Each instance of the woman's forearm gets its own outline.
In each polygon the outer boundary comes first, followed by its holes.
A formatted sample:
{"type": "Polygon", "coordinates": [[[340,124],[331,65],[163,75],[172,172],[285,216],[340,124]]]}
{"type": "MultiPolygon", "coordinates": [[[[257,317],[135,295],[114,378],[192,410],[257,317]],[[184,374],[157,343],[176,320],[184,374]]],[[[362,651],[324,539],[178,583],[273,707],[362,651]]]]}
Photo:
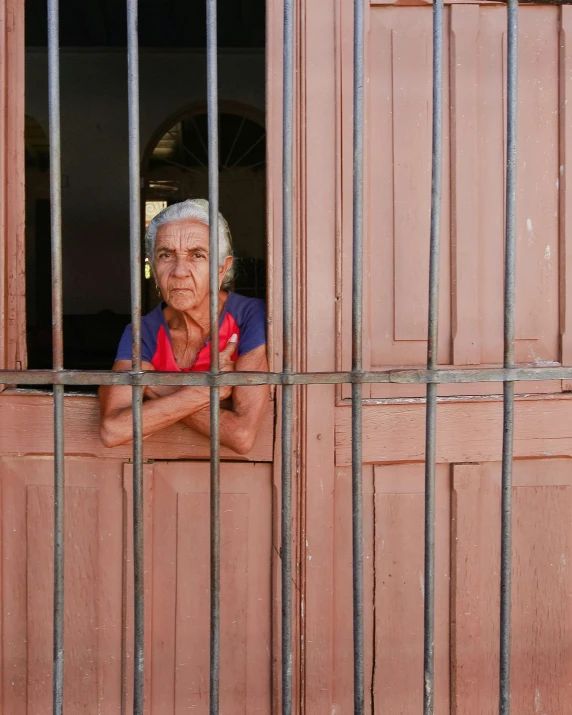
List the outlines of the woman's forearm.
{"type": "MultiPolygon", "coordinates": [[[[253,447],[258,427],[253,421],[252,415],[247,414],[240,414],[231,409],[226,409],[221,406],[220,413],[220,443],[241,455],[247,454],[253,447]]],[[[182,420],[184,424],[206,437],[210,437],[210,406],[185,416],[182,420]]]]}
{"type": "MultiPolygon", "coordinates": [[[[190,386],[182,388],[171,394],[144,402],[142,407],[143,425],[143,437],[146,437],[185,418],[209,405],[209,388],[190,386]]],[[[131,442],[133,435],[132,407],[126,407],[107,415],[101,422],[101,437],[105,446],[111,447],[131,442]]]]}

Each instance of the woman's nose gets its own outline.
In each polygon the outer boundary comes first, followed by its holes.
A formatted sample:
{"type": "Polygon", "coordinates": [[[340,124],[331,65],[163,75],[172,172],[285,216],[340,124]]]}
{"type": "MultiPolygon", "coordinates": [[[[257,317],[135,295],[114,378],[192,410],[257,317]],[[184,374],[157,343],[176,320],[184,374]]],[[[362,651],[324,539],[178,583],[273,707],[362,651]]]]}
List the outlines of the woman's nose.
{"type": "Polygon", "coordinates": [[[177,257],[173,274],[177,277],[187,277],[190,273],[188,262],[184,256],[179,256],[181,257],[177,257]]]}

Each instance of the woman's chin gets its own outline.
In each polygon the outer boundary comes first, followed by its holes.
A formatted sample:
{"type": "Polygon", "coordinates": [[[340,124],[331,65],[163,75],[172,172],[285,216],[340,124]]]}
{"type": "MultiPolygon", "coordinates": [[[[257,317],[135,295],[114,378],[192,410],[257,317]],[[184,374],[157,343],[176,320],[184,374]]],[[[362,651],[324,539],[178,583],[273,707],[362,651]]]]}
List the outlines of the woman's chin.
{"type": "Polygon", "coordinates": [[[177,310],[182,311],[190,310],[196,306],[196,301],[193,292],[185,290],[177,290],[169,293],[168,300],[169,306],[177,310]]]}

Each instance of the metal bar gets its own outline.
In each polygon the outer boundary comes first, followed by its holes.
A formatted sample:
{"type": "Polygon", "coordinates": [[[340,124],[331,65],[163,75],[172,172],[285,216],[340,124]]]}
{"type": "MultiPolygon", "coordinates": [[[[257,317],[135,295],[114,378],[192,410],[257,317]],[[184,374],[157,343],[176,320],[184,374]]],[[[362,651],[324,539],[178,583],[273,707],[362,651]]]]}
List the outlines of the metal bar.
{"type": "MultiPolygon", "coordinates": [[[[352,373],[361,373],[362,369],[363,245],[364,117],[364,76],[365,68],[364,35],[364,0],[354,0],[354,42],[353,73],[354,88],[353,103],[353,252],[352,275],[352,373]]],[[[363,548],[362,446],[363,418],[362,387],[358,381],[352,384],[352,519],[353,621],[354,675],[354,715],[363,715],[365,711],[364,646],[363,548]]]]}
{"type": "MultiPolygon", "coordinates": [[[[211,375],[219,374],[219,252],[218,229],[219,189],[218,120],[217,13],[217,0],[207,0],[207,103],[208,125],[208,171],[209,193],[209,242],[210,337],[211,343],[210,368],[211,375]]],[[[210,389],[210,686],[209,711],[210,715],[219,715],[220,643],[220,394],[218,385],[212,385],[210,389]]]]}
{"type": "MultiPolygon", "coordinates": [[[[139,59],[138,36],[138,0],[127,0],[128,105],[129,131],[129,183],[130,239],[131,302],[132,318],[132,368],[134,373],[141,372],[141,223],[140,198],[140,148],[139,125],[139,59]]],[[[142,415],[143,387],[133,384],[132,393],[133,437],[133,494],[134,602],[134,692],[133,709],[134,715],[143,715],[144,707],[144,554],[143,491],[143,432],[142,415]]]]}
{"type": "MultiPolygon", "coordinates": [[[[293,371],[293,157],[294,48],[294,0],[284,0],[283,69],[283,242],[282,250],[283,278],[283,372],[290,375],[293,371]]],[[[281,460],[281,544],[282,652],[282,715],[292,715],[292,679],[293,666],[292,643],[292,441],[293,415],[293,386],[285,385],[282,390],[282,424],[281,431],[282,443],[281,460]]]]}
{"type": "MultiPolygon", "coordinates": [[[[433,70],[432,127],[432,164],[429,287],[427,362],[428,371],[437,368],[438,350],[439,288],[442,164],[443,49],[443,0],[433,0],[433,70]]],[[[434,715],[434,637],[435,555],[435,489],[437,384],[427,383],[426,418],[425,490],[424,571],[424,715],[434,715]]]]}
{"type": "Polygon", "coordinates": [[[0,384],[22,385],[58,385],[81,386],[116,385],[182,385],[205,386],[272,385],[351,384],[460,384],[502,382],[518,382],[572,380],[572,367],[516,368],[498,368],[468,369],[461,368],[428,370],[415,368],[398,370],[364,371],[360,373],[340,372],[276,373],[240,372],[222,373],[215,375],[208,373],[141,372],[113,371],[64,371],[36,370],[22,371],[0,370],[0,384]]]}
{"type": "MultiPolygon", "coordinates": [[[[517,123],[518,57],[518,0],[509,0],[507,10],[507,142],[505,236],[504,339],[504,368],[514,367],[515,313],[516,220],[517,123]]],[[[514,420],[514,381],[504,382],[502,469],[501,524],[500,648],[500,684],[499,691],[500,715],[510,715],[510,650],[512,541],[512,475],[514,420]]]]}
{"type": "MultiPolygon", "coordinates": [[[[50,171],[51,251],[52,275],[52,315],[53,369],[55,375],[63,369],[63,307],[62,284],[62,235],[61,212],[61,147],[60,102],[59,35],[59,0],[48,0],[48,51],[49,107],[50,171]]],[[[65,478],[64,469],[64,385],[56,385],[53,392],[54,406],[54,569],[53,674],[53,715],[63,715],[64,637],[64,542],[65,538],[64,521],[65,478]]]]}

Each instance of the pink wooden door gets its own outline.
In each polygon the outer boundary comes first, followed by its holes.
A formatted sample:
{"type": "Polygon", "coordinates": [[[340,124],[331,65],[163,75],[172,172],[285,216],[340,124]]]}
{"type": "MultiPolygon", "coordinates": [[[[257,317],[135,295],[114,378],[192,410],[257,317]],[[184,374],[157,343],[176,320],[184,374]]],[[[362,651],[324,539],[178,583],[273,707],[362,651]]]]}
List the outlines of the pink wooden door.
{"type": "MultiPolygon", "coordinates": [[[[364,366],[372,370],[424,365],[426,357],[431,139],[432,8],[422,0],[370,0],[366,4],[366,138],[364,314],[364,366]]],[[[502,362],[502,291],[504,200],[506,7],[499,3],[450,1],[445,8],[444,155],[439,357],[440,365],[493,365],[502,362]]],[[[501,384],[440,385],[437,413],[436,655],[435,712],[498,714],[498,626],[502,413],[501,384]]],[[[374,715],[419,713],[423,694],[422,636],[425,419],[424,387],[386,384],[363,387],[364,570],[366,605],[366,705],[374,715]]],[[[570,523],[568,502],[572,469],[572,401],[567,382],[518,384],[515,421],[512,704],[514,713],[568,713],[570,694],[570,523]]],[[[517,359],[520,364],[571,364],[569,322],[572,303],[570,272],[570,116],[572,14],[569,7],[520,7],[517,313],[517,359]]],[[[318,0],[306,4],[300,31],[300,141],[299,184],[304,190],[299,245],[304,257],[301,296],[304,306],[305,366],[310,370],[350,369],[351,358],[353,3],[318,0]]],[[[305,486],[300,563],[304,581],[302,695],[307,713],[352,712],[351,488],[351,406],[348,387],[311,386],[303,394],[301,483],[305,486]]]]}
{"type": "MultiPolygon", "coordinates": [[[[132,574],[131,467],[120,461],[69,457],[66,463],[66,527],[65,712],[117,714],[129,711],[132,700],[132,574]]],[[[207,713],[209,685],[209,465],[204,462],[158,462],[145,465],[146,553],[146,713],[163,715],[188,712],[207,713]]],[[[2,529],[0,551],[3,565],[2,636],[2,712],[17,715],[51,713],[53,565],[53,460],[45,457],[19,457],[0,460],[2,529]]],[[[270,465],[225,463],[221,470],[221,611],[221,710],[226,713],[269,713],[271,705],[271,480],[270,465]]]]}

